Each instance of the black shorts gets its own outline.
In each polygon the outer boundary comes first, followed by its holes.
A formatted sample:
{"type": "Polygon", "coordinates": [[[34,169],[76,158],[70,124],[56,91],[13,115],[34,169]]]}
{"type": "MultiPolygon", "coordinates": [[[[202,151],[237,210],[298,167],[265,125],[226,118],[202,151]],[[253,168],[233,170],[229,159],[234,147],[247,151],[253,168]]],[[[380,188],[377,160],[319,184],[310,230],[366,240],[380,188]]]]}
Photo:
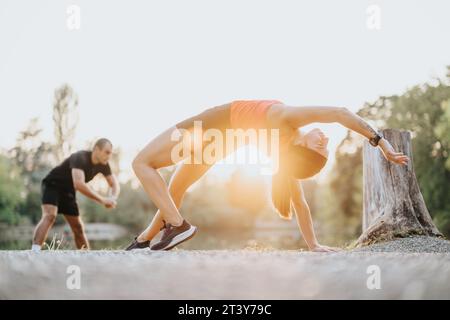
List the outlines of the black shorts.
{"type": "Polygon", "coordinates": [[[79,211],[78,206],[76,200],[76,196],[75,192],[65,190],[51,183],[42,182],[41,186],[42,196],[42,204],[46,204],[53,205],[58,207],[58,213],[68,215],[75,216],[79,216],[79,211]]]}

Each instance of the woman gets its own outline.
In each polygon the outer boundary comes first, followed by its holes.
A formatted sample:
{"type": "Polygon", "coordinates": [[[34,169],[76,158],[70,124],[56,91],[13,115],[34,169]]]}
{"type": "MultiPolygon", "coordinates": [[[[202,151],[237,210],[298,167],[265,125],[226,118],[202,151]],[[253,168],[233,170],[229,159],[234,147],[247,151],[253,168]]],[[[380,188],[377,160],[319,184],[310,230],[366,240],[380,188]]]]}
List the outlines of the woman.
{"type": "MultiPolygon", "coordinates": [[[[179,141],[172,138],[177,135],[182,136],[194,129],[194,121],[200,121],[203,130],[216,129],[226,137],[225,131],[232,129],[275,129],[279,134],[279,170],[272,176],[272,202],[281,217],[289,219],[293,210],[306,243],[311,251],[322,252],[336,251],[340,249],[319,244],[314,233],[310,212],[299,180],[311,177],[318,173],[326,163],[328,152],[326,148],[328,139],[318,128],[306,134],[302,134],[298,129],[311,123],[329,123],[336,122],[366,137],[374,147],[379,146],[387,160],[403,165],[407,164],[408,158],[403,154],[395,151],[389,142],[381,137],[376,131],[357,115],[342,107],[299,107],[289,106],[277,100],[239,100],[211,108],[195,116],[180,122],[163,132],[149,143],[137,156],[133,162],[133,169],[152,201],[159,209],[149,226],[130,244],[126,250],[145,248],[149,247],[151,239],[164,229],[160,242],[151,246],[151,250],[168,250],[192,237],[196,231],[196,227],[189,224],[179,213],[179,208],[186,190],[205,173],[213,165],[209,163],[190,163],[186,161],[179,166],[173,175],[168,188],[157,170],[178,163],[183,157],[174,160],[173,149],[179,147],[179,141]]],[[[224,158],[231,151],[227,149],[220,153],[224,158]]],[[[202,142],[201,148],[207,147],[206,143],[202,142]]],[[[190,154],[182,154],[186,159],[190,154]]]]}

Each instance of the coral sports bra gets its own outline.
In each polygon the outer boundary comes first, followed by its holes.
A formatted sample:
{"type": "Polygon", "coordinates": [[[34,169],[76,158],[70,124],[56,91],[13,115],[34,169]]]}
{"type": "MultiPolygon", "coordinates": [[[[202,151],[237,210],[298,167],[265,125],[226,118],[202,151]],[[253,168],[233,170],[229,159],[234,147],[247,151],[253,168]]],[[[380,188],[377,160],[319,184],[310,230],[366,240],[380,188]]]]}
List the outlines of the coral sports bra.
{"type": "Polygon", "coordinates": [[[235,129],[241,128],[242,129],[258,129],[265,128],[266,124],[266,115],[267,111],[271,105],[278,103],[283,103],[277,100],[236,100],[231,103],[230,112],[230,120],[232,128],[235,129]]]}
{"type": "MultiPolygon", "coordinates": [[[[283,104],[283,102],[276,100],[236,100],[231,103],[230,116],[230,121],[232,129],[262,129],[267,128],[266,114],[269,108],[274,104],[283,104]]],[[[295,135],[296,129],[293,128],[290,132],[281,132],[279,138],[280,146],[279,144],[280,151],[287,150],[288,145],[293,139],[295,135]]]]}

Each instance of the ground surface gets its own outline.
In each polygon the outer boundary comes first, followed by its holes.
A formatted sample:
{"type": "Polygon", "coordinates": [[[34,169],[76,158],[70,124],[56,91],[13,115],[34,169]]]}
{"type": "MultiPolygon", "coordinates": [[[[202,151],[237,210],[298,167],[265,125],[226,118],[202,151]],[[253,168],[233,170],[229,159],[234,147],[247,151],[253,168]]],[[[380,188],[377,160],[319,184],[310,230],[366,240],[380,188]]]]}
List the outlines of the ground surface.
{"type": "Polygon", "coordinates": [[[450,299],[450,242],[431,238],[420,237],[399,240],[362,249],[337,253],[317,253],[293,251],[237,250],[205,251],[177,250],[161,252],[146,250],[138,252],[106,251],[77,252],[73,251],[51,251],[36,253],[25,251],[0,251],[0,299],[20,298],[25,299],[235,299],[450,299]],[[70,290],[67,286],[67,280],[73,281],[70,265],[79,266],[81,288],[70,290]],[[374,284],[375,270],[379,270],[380,289],[368,289],[367,282],[374,284]]]}

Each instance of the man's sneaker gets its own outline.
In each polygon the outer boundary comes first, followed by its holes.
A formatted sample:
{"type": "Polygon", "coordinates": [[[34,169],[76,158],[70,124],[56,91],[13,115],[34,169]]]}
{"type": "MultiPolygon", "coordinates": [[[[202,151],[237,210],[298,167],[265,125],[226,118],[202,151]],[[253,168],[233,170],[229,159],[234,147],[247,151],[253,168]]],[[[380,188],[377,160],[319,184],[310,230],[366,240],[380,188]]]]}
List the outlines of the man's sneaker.
{"type": "Polygon", "coordinates": [[[165,223],[164,232],[159,242],[151,246],[151,250],[169,250],[181,243],[193,237],[196,233],[197,227],[191,225],[184,219],[182,225],[178,226],[174,226],[169,223],[165,223]]]}
{"type": "Polygon", "coordinates": [[[149,248],[150,242],[150,241],[139,242],[137,241],[137,237],[135,237],[134,240],[125,250],[128,251],[136,249],[142,249],[149,248]]]}

